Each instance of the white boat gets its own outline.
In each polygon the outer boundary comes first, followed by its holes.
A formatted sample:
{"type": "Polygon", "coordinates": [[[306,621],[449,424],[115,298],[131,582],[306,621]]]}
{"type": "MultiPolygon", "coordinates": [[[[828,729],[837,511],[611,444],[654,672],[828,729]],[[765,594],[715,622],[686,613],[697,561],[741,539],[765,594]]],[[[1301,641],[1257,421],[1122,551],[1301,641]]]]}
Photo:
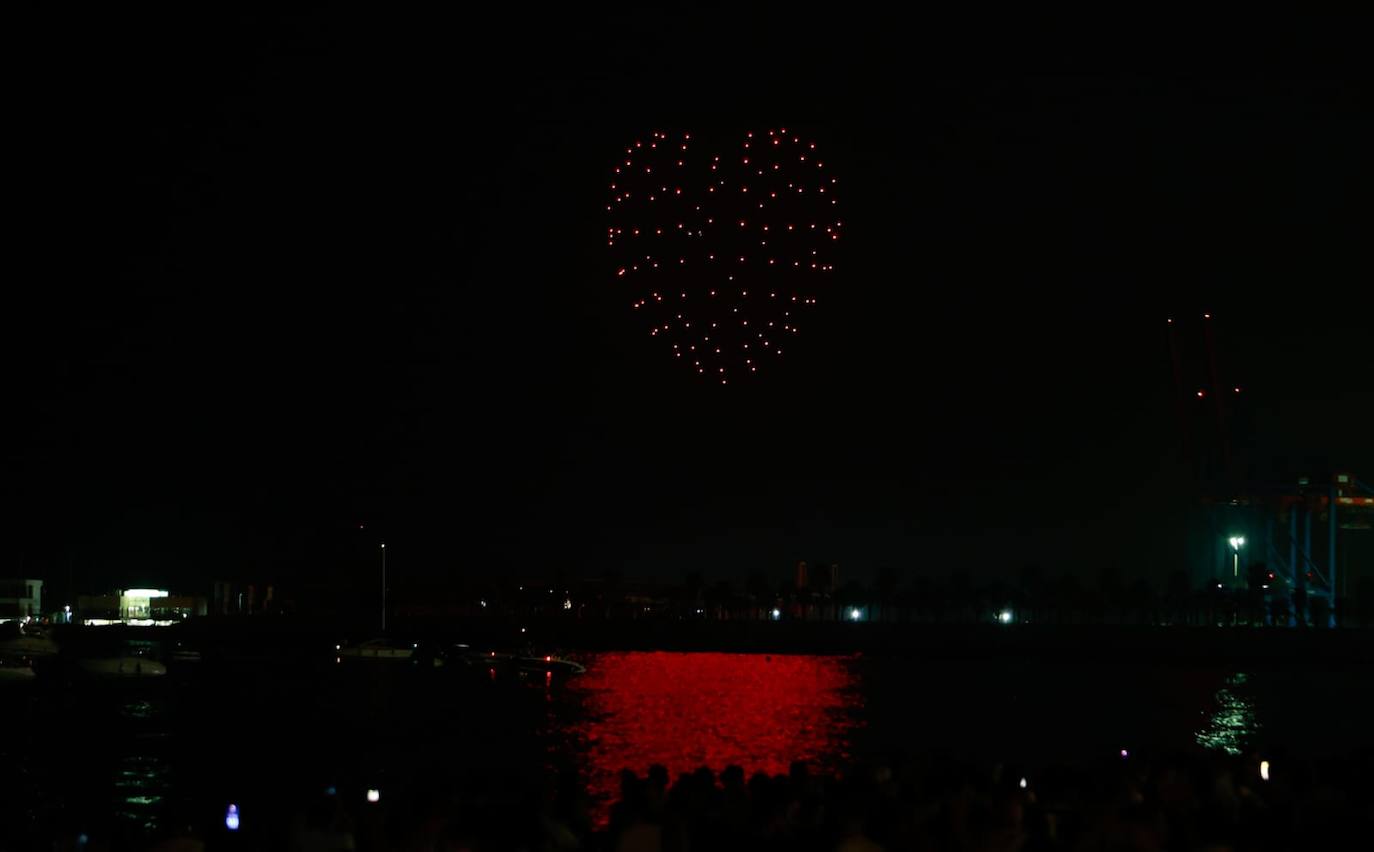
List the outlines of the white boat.
{"type": "Polygon", "coordinates": [[[336,659],[410,660],[419,644],[383,638],[376,638],[354,645],[335,645],[336,659]]]}
{"type": "Polygon", "coordinates": [[[488,652],[469,652],[463,655],[463,659],[471,666],[527,672],[547,672],[562,676],[585,673],[585,667],[573,660],[552,655],[523,655],[490,651],[488,652]]]}
{"type": "Polygon", "coordinates": [[[586,671],[585,666],[570,659],[549,655],[544,656],[522,657],[517,658],[517,664],[522,670],[550,672],[561,675],[568,675],[581,674],[586,671]]]}

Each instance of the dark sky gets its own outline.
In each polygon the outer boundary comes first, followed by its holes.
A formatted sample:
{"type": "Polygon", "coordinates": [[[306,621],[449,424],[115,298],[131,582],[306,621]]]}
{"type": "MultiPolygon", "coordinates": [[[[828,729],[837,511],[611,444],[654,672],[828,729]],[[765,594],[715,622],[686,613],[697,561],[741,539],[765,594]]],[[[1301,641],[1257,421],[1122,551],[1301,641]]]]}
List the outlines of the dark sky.
{"type": "Polygon", "coordinates": [[[723,5],[663,12],[321,12],[280,17],[181,11],[31,21],[19,112],[22,270],[5,289],[6,439],[2,570],[90,588],[147,582],[200,589],[214,576],[292,581],[341,575],[384,534],[397,571],[434,579],[551,571],[674,578],[695,567],[713,578],[761,568],[781,578],[796,559],[838,561],[863,577],[885,563],[905,570],[1007,572],[1033,560],[1052,570],[1087,571],[1101,559],[1159,577],[1181,556],[1182,524],[1196,490],[1179,458],[1163,318],[1216,315],[1222,371],[1247,390],[1237,439],[1260,478],[1331,463],[1374,478],[1369,215],[1374,131],[1357,27],[1351,21],[891,20],[859,13],[745,12],[723,5]],[[823,145],[842,183],[848,239],[824,305],[786,369],[748,386],[702,385],[652,345],[616,295],[603,242],[605,179],[620,147],[656,127],[723,134],[780,123],[800,128],[823,145]]]}

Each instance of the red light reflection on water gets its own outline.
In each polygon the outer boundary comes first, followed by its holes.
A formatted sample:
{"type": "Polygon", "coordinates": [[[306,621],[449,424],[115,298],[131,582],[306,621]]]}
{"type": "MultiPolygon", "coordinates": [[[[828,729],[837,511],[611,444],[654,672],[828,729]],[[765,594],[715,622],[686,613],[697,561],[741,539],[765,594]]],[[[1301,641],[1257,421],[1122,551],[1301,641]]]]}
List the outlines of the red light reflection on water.
{"type": "Polygon", "coordinates": [[[847,659],[837,657],[708,653],[629,652],[598,655],[583,675],[573,681],[573,690],[583,695],[584,715],[573,728],[584,761],[589,791],[596,803],[594,817],[600,823],[619,791],[619,772],[627,767],[642,775],[652,763],[666,765],[671,779],[704,765],[718,773],[730,764],[739,764],[748,776],[759,770],[771,774],[786,773],[793,760],[804,760],[823,766],[845,760],[861,699],[847,659]]]}

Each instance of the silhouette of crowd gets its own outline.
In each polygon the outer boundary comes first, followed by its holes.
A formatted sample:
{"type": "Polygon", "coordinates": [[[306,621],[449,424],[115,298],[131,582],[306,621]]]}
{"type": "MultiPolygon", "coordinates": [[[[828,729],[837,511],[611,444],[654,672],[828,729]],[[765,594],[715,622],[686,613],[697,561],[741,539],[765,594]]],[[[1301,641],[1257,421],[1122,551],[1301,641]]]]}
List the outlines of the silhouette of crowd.
{"type": "Polygon", "coordinates": [[[870,850],[1185,850],[1330,848],[1361,826],[1368,828],[1371,786],[1352,764],[1322,774],[1299,762],[1266,762],[1262,778],[1259,759],[1194,755],[1147,761],[1128,754],[1094,770],[1046,770],[1032,775],[1013,766],[973,767],[939,760],[900,760],[855,769],[842,775],[817,774],[798,763],[787,776],[746,775],[738,766],[727,767],[717,778],[707,769],[681,775],[671,784],[663,767],[652,767],[644,778],[626,772],[602,847],[619,852],[702,849],[714,851],[772,849],[863,852],[870,850]]]}
{"type": "Polygon", "coordinates": [[[301,804],[281,835],[229,838],[221,832],[204,846],[156,846],[152,849],[284,848],[296,852],[380,851],[449,852],[493,850],[643,852],[727,852],[753,850],[1003,852],[1015,850],[1152,850],[1190,852],[1362,848],[1374,817],[1369,756],[1320,766],[1292,758],[1190,753],[1157,757],[1117,754],[1095,767],[1025,769],[1014,765],[978,766],[938,758],[902,759],[858,765],[840,774],[821,773],[799,762],[785,775],[748,774],[739,766],[727,766],[718,774],[705,767],[670,778],[667,768],[655,764],[643,776],[627,769],[621,773],[619,798],[608,806],[591,801],[573,773],[551,774],[543,789],[500,777],[473,777],[460,786],[428,786],[426,793],[375,804],[328,794],[301,804]]]}
{"type": "Polygon", "coordinates": [[[1364,848],[1374,821],[1373,754],[1358,754],[1325,764],[1287,757],[1194,752],[1165,755],[1113,754],[1095,766],[1025,768],[1010,764],[985,766],[930,756],[857,764],[840,773],[819,772],[802,762],[773,777],[730,765],[718,773],[704,767],[672,777],[664,766],[620,773],[620,793],[613,802],[593,802],[576,772],[550,772],[541,783],[484,771],[466,773],[459,782],[415,779],[376,801],[328,790],[286,805],[279,820],[246,817],[242,831],[228,833],[222,827],[175,825],[153,845],[128,846],[105,838],[50,848],[185,850],[250,849],[325,852],[736,852],[771,849],[815,852],[1109,850],[1202,852],[1364,848]]]}

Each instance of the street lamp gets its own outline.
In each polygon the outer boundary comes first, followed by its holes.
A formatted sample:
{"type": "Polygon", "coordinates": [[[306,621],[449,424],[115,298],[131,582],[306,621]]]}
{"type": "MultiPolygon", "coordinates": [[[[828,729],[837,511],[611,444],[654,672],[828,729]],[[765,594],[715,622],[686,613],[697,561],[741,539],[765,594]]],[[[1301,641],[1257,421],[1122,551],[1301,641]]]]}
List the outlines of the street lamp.
{"type": "Polygon", "coordinates": [[[1233,577],[1238,581],[1239,572],[1238,571],[1239,556],[1240,548],[1245,545],[1245,540],[1243,536],[1231,536],[1228,541],[1233,551],[1233,577]]]}
{"type": "Polygon", "coordinates": [[[386,624],[386,595],[387,591],[386,576],[386,546],[383,541],[380,545],[381,577],[381,593],[382,601],[381,624],[381,630],[384,635],[386,624]]]}

